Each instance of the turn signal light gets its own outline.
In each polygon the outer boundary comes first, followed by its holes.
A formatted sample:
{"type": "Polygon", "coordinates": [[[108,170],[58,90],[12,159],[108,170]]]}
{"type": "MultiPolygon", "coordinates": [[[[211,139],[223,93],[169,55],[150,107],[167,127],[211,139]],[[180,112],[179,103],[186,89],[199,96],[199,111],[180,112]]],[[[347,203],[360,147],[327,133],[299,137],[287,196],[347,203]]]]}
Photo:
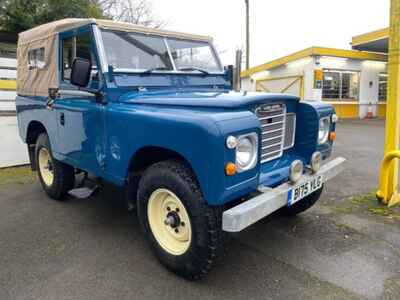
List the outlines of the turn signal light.
{"type": "Polygon", "coordinates": [[[331,141],[335,141],[337,136],[336,133],[337,132],[331,132],[329,136],[329,138],[331,141]]]}
{"type": "Polygon", "coordinates": [[[231,176],[233,176],[236,172],[236,165],[234,163],[230,162],[228,163],[227,163],[225,167],[225,171],[226,175],[231,176]]]}

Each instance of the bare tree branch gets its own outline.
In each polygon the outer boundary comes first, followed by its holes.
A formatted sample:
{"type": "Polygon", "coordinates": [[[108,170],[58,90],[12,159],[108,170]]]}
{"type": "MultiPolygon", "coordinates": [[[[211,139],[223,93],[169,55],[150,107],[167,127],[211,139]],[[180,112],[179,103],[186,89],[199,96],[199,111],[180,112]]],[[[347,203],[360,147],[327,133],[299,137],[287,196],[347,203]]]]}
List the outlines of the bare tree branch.
{"type": "Polygon", "coordinates": [[[91,0],[101,7],[105,16],[118,21],[122,21],[154,28],[161,28],[167,25],[167,22],[154,14],[153,4],[152,4],[151,0],[91,0]]]}

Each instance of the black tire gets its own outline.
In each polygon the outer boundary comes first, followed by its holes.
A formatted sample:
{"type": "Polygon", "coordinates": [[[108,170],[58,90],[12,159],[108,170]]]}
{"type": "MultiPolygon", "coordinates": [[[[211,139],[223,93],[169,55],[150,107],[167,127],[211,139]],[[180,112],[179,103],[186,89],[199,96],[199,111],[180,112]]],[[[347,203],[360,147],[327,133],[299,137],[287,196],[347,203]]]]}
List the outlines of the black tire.
{"type": "Polygon", "coordinates": [[[145,171],[139,183],[137,209],[138,215],[142,229],[149,243],[151,248],[158,259],[166,268],[183,277],[192,280],[196,280],[206,275],[214,264],[216,259],[223,251],[222,208],[208,205],[202,195],[199,185],[192,172],[184,163],[176,160],[169,160],[154,164],[145,171]],[[192,230],[191,241],[188,249],[182,255],[175,255],[171,254],[162,248],[154,236],[149,223],[147,209],[150,196],[156,190],[161,188],[167,189],[173,192],[181,201],[188,213],[192,230]]]}
{"type": "Polygon", "coordinates": [[[49,140],[47,133],[41,133],[36,142],[35,153],[35,157],[37,168],[38,177],[43,189],[47,194],[51,198],[55,200],[65,200],[68,191],[73,189],[75,181],[75,175],[74,168],[70,166],[58,161],[53,157],[49,140]],[[54,177],[53,181],[51,185],[46,184],[41,173],[39,163],[39,152],[42,148],[46,149],[50,155],[50,159],[53,173],[54,177]]]}
{"type": "Polygon", "coordinates": [[[286,216],[292,217],[305,211],[312,207],[319,199],[323,191],[324,186],[323,186],[318,190],[317,190],[308,196],[302,199],[298,202],[289,207],[288,206],[284,207],[281,209],[281,213],[286,216]]]}

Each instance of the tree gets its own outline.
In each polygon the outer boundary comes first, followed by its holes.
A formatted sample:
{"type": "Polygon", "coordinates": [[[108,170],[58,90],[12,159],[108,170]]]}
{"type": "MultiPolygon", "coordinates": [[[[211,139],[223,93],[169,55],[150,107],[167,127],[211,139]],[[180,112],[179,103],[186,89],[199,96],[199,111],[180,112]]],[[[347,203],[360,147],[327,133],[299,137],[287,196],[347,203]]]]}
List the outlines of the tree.
{"type": "Polygon", "coordinates": [[[164,27],[167,23],[166,21],[161,19],[154,14],[153,3],[149,0],[95,0],[102,9],[105,16],[111,19],[155,28],[160,28],[164,27]]]}
{"type": "Polygon", "coordinates": [[[48,0],[0,0],[0,29],[14,33],[17,33],[45,23],[64,18],[106,18],[157,28],[165,26],[166,22],[155,16],[151,0],[48,0]]]}
{"type": "Polygon", "coordinates": [[[91,17],[98,18],[103,16],[102,10],[96,1],[84,0],[71,0],[67,1],[59,0],[2,0],[0,6],[0,28],[10,32],[17,33],[48,22],[68,17],[83,18],[91,17]]]}

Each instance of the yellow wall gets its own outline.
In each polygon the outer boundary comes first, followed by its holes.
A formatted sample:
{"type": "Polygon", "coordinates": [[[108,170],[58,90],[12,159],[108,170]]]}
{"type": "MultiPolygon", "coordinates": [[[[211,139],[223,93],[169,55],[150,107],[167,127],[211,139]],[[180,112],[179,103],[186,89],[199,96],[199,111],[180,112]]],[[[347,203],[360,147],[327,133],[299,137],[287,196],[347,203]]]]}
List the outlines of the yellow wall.
{"type": "Polygon", "coordinates": [[[385,118],[386,116],[386,103],[380,103],[382,104],[378,104],[377,115],[380,118],[385,118]]]}
{"type": "MultiPolygon", "coordinates": [[[[329,101],[325,101],[328,103],[332,104],[334,107],[339,118],[359,118],[359,105],[361,105],[357,102],[343,102],[329,101]]],[[[386,114],[386,103],[380,103],[376,106],[377,108],[376,113],[377,117],[381,118],[385,118],[386,114]]]]}
{"type": "Polygon", "coordinates": [[[344,102],[326,101],[329,103],[333,105],[339,118],[359,118],[359,103],[357,102],[344,102]]]}

